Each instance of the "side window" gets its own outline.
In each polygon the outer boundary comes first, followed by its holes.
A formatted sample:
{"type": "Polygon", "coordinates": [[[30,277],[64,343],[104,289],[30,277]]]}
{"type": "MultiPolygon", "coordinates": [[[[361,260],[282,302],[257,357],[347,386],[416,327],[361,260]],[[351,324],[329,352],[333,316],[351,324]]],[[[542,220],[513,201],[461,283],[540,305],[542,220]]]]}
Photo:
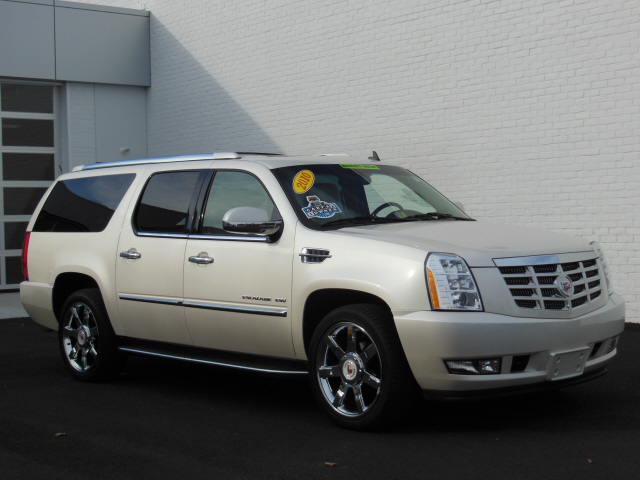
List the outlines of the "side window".
{"type": "Polygon", "coordinates": [[[155,174],[151,177],[145,188],[135,214],[135,223],[139,231],[158,233],[184,233],[186,229],[191,199],[200,174],[200,171],[179,171],[155,174]]]}
{"type": "Polygon", "coordinates": [[[99,232],[105,229],[119,204],[135,178],[135,174],[121,174],[115,175],[89,177],[60,181],[55,185],[44,204],[34,225],[33,231],[48,232],[99,232]]]}
{"type": "Polygon", "coordinates": [[[247,173],[232,171],[218,171],[215,176],[209,194],[204,212],[202,235],[230,235],[222,228],[222,218],[228,210],[237,207],[254,207],[266,211],[270,219],[280,219],[280,215],[266,190],[258,179],[247,173]]]}

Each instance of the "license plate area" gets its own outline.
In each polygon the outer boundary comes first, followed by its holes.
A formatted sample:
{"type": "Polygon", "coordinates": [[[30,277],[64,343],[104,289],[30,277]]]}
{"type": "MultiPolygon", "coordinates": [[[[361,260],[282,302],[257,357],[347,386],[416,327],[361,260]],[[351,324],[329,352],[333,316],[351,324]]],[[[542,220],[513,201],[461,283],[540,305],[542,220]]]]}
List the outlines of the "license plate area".
{"type": "Polygon", "coordinates": [[[551,353],[549,359],[546,372],[547,374],[547,380],[554,381],[578,376],[582,374],[588,358],[589,346],[584,348],[568,351],[551,353]]]}

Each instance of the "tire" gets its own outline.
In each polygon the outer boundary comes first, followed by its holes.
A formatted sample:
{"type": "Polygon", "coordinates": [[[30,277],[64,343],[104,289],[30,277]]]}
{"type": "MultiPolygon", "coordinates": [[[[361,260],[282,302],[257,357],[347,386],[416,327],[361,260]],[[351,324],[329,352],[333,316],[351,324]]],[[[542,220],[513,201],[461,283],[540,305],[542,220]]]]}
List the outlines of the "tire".
{"type": "Polygon", "coordinates": [[[310,344],[309,368],[311,385],[314,396],[320,405],[339,426],[353,430],[376,429],[390,426],[398,422],[411,411],[416,399],[416,383],[408,364],[390,313],[382,307],[370,304],[356,304],[338,308],[327,315],[320,323],[315,331],[310,344]]]}
{"type": "Polygon", "coordinates": [[[60,350],[65,365],[74,378],[81,381],[97,381],[110,379],[117,376],[122,366],[122,359],[118,352],[116,338],[107,313],[99,290],[94,288],[75,291],[66,301],[63,307],[58,332],[60,350]]]}

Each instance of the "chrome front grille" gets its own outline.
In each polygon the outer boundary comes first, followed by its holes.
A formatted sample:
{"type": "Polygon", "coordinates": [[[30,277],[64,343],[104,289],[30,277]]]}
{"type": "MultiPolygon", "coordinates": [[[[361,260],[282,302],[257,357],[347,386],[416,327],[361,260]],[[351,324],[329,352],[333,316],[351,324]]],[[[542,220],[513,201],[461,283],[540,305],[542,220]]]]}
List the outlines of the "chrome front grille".
{"type": "Polygon", "coordinates": [[[517,307],[524,309],[566,311],[581,308],[602,295],[601,273],[598,266],[597,259],[588,259],[574,262],[521,266],[503,266],[499,268],[517,307]],[[562,284],[564,279],[566,289],[566,279],[570,280],[573,291],[566,294],[561,293],[563,289],[562,284]]]}

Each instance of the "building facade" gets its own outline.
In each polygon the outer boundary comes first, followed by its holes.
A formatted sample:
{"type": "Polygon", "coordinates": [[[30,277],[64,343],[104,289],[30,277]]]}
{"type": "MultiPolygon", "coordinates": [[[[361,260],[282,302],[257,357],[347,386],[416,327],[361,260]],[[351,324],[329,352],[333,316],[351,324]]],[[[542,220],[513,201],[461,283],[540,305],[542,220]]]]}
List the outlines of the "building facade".
{"type": "MultiPolygon", "coordinates": [[[[51,112],[19,118],[54,121],[54,131],[67,131],[51,149],[58,162],[54,175],[78,164],[140,155],[110,125],[130,103],[120,91],[137,92],[139,114],[135,125],[145,125],[144,154],[161,155],[235,150],[298,153],[342,152],[365,156],[375,149],[383,159],[411,168],[450,198],[461,201],[473,217],[558,231],[600,241],[607,254],[616,290],[627,299],[628,321],[640,321],[640,34],[640,8],[635,1],[585,0],[502,0],[380,1],[358,2],[330,0],[208,2],[156,0],[89,0],[79,3],[27,0],[58,10],[93,8],[95,13],[146,18],[149,31],[150,83],[115,82],[111,70],[93,65],[94,77],[54,77],[59,94],[51,112]],[[111,106],[106,121],[100,115],[111,106]],[[120,97],[120,108],[110,99],[120,97]]],[[[8,75],[0,60],[0,83],[28,75],[8,75]]],[[[61,62],[61,72],[84,70],[79,66],[61,62]]],[[[26,218],[4,214],[3,223],[16,223],[26,218]]],[[[6,199],[11,197],[10,180],[2,179],[6,199]]],[[[9,258],[20,252],[3,246],[1,253],[9,258]]],[[[23,188],[43,188],[45,183],[25,183],[23,188]]],[[[120,34],[115,52],[125,51],[120,34]]],[[[87,58],[74,51],[72,60],[87,58]]],[[[85,20],[74,16],[77,26],[85,20]]]]}

